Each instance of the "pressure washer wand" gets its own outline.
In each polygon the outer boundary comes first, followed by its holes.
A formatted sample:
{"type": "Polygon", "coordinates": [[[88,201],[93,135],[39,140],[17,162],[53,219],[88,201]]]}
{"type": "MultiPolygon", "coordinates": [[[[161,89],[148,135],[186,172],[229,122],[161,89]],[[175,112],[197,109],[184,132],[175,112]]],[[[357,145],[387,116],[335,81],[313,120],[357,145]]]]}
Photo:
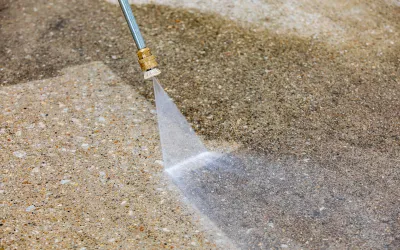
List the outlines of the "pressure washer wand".
{"type": "Polygon", "coordinates": [[[118,0],[124,15],[133,38],[138,49],[137,55],[141,68],[144,73],[144,79],[149,79],[160,74],[162,72],[156,68],[158,64],[157,63],[154,55],[151,54],[150,49],[146,47],[145,43],[140,31],[133,14],[130,6],[128,0],[118,0]]]}

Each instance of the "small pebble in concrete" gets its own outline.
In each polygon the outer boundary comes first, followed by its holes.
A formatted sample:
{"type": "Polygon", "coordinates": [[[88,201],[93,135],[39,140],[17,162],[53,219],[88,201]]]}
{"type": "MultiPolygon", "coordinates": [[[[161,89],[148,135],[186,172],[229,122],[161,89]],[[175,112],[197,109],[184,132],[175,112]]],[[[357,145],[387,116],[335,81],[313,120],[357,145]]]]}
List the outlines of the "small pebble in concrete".
{"type": "Polygon", "coordinates": [[[99,174],[99,178],[100,180],[103,184],[106,183],[106,173],[101,171],[99,174]]]}
{"type": "Polygon", "coordinates": [[[40,172],[40,168],[38,167],[36,167],[32,169],[32,173],[36,173],[40,172]]]}
{"type": "Polygon", "coordinates": [[[89,144],[84,143],[84,144],[81,145],[82,149],[87,150],[89,149],[89,144]]]}
{"type": "Polygon", "coordinates": [[[60,182],[62,185],[67,184],[71,182],[71,180],[61,180],[60,182]]]}
{"type": "Polygon", "coordinates": [[[13,152],[13,155],[19,158],[25,158],[26,156],[26,152],[22,151],[17,151],[13,152]]]}
{"type": "Polygon", "coordinates": [[[26,208],[26,212],[31,212],[35,210],[35,206],[33,205],[31,205],[26,208]]]}
{"type": "Polygon", "coordinates": [[[159,160],[156,160],[155,163],[161,166],[163,166],[163,161],[159,160]]]}

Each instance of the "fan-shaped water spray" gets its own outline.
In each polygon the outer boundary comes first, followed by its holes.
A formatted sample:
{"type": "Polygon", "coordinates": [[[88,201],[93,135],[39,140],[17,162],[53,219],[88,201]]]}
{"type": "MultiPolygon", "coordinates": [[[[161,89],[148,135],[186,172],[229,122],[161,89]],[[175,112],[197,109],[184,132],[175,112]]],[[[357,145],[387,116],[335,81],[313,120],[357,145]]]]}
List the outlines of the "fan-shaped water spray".
{"type": "Polygon", "coordinates": [[[177,169],[184,166],[192,167],[200,162],[202,162],[214,154],[209,152],[198,137],[172,100],[162,88],[157,78],[153,78],[153,82],[155,94],[158,122],[164,164],[165,170],[171,174],[176,172],[177,169]]]}

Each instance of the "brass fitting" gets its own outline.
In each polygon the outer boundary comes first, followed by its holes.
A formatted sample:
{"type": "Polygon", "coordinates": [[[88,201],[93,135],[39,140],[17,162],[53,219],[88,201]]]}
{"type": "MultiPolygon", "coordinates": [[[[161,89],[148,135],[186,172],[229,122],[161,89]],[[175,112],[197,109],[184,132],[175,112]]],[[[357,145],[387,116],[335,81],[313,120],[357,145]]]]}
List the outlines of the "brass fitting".
{"type": "Polygon", "coordinates": [[[139,61],[140,66],[142,70],[143,71],[147,71],[154,68],[158,65],[156,61],[155,56],[151,54],[150,49],[146,47],[138,51],[137,54],[139,61]]]}

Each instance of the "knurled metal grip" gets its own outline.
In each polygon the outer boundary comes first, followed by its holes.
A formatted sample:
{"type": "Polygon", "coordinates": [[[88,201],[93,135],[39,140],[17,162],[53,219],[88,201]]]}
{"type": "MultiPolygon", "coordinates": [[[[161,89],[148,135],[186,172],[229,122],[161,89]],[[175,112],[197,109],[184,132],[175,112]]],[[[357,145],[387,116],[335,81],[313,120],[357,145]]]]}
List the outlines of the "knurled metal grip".
{"type": "Polygon", "coordinates": [[[151,54],[150,49],[146,47],[138,51],[137,54],[139,61],[140,66],[142,70],[142,71],[146,71],[156,67],[158,65],[156,61],[155,56],[151,54]]]}

